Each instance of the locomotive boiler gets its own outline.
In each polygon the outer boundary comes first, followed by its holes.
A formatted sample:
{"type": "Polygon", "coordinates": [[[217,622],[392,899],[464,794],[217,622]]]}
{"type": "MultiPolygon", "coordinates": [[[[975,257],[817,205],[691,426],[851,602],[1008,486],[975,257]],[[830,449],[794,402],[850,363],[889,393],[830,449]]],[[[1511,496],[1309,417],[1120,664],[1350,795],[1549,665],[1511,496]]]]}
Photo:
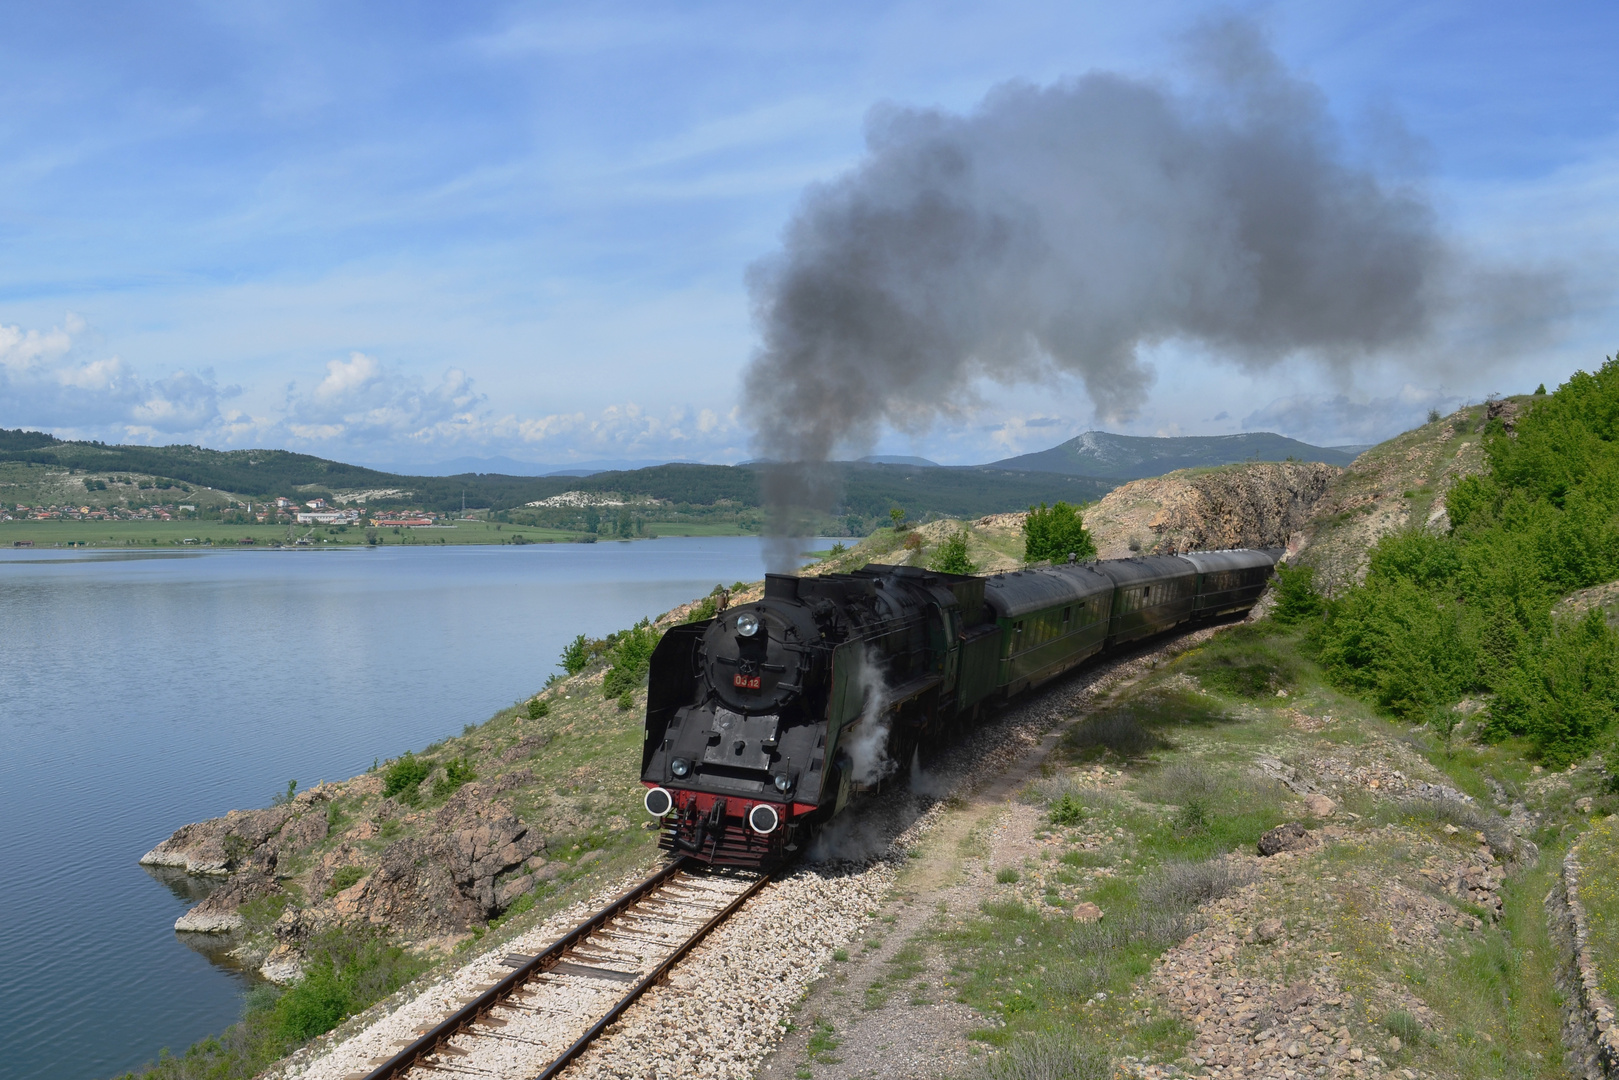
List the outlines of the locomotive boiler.
{"type": "Polygon", "coordinates": [[[1053,565],[985,576],[939,573],[906,566],[870,565],[853,573],[806,577],[767,574],[763,598],[666,632],[651,660],[642,765],[646,810],[661,823],[660,846],[719,866],[771,866],[799,849],[858,792],[876,787],[915,756],[925,758],[986,711],[1102,653],[1187,623],[1247,611],[1262,594],[1280,551],[1246,549],[1053,565]]]}

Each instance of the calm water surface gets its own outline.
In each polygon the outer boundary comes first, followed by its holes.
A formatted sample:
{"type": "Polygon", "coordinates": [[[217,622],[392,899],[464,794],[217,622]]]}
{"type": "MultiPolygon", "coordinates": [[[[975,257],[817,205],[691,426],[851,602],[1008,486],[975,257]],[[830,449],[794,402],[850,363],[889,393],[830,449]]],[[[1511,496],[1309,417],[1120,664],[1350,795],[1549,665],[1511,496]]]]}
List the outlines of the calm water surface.
{"type": "Polygon", "coordinates": [[[764,563],[755,538],[694,538],[588,545],[134,553],[43,551],[0,554],[0,952],[0,1076],[17,1080],[91,1080],[120,1072],[224,1028],[237,1017],[248,979],[185,947],[172,931],[173,921],[194,901],[183,879],[166,884],[135,861],[177,827],[236,808],[266,805],[287,783],[347,778],[386,758],[454,733],[541,687],[566,642],[581,631],[598,637],[705,592],[717,583],[759,579],[764,563]]]}

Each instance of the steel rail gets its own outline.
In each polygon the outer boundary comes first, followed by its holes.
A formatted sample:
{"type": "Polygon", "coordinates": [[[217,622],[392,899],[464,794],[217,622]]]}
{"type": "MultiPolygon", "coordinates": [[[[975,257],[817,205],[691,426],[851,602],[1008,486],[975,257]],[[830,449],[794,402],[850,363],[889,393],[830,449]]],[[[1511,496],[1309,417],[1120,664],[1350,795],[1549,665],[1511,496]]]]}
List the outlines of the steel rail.
{"type": "MultiPolygon", "coordinates": [[[[689,860],[682,858],[670,863],[578,924],[542,952],[481,993],[446,1019],[435,1025],[388,1060],[365,1075],[365,1080],[396,1080],[434,1053],[451,1038],[469,1028],[534,978],[555,966],[567,952],[688,867],[689,860]]],[[[744,895],[749,895],[767,879],[766,875],[744,895]]],[[[660,972],[667,969],[667,964],[660,966],[660,972]]]]}
{"type": "Polygon", "coordinates": [[[760,877],[691,935],[668,956],[615,1003],[613,1007],[573,1044],[532,1080],[551,1080],[570,1064],[632,1004],[645,992],[666,976],[669,970],[694,947],[772,879],[774,872],[763,872],[760,877]]]}

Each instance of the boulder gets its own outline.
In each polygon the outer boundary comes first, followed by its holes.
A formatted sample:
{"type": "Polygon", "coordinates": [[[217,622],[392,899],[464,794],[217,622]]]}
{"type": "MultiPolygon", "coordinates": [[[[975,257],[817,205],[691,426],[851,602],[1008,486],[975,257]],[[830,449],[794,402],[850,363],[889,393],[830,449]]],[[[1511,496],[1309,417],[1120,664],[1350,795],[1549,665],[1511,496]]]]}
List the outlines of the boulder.
{"type": "Polygon", "coordinates": [[[1304,800],[1305,807],[1311,815],[1318,818],[1327,818],[1333,816],[1337,807],[1335,802],[1325,795],[1317,793],[1305,795],[1304,800]]]}
{"type": "Polygon", "coordinates": [[[504,910],[510,906],[516,899],[532,890],[535,884],[535,880],[533,876],[525,874],[517,877],[499,887],[496,894],[499,907],[504,910]]]}
{"type": "Polygon", "coordinates": [[[1258,842],[1259,855],[1268,857],[1285,852],[1296,852],[1309,850],[1319,845],[1319,840],[1300,823],[1291,822],[1276,827],[1265,833],[1258,842]]]}
{"type": "Polygon", "coordinates": [[[1260,921],[1244,939],[1250,943],[1269,944],[1278,940],[1284,935],[1285,929],[1283,921],[1277,917],[1260,921]]]}
{"type": "Polygon", "coordinates": [[[1096,904],[1089,902],[1082,902],[1075,905],[1071,916],[1078,922],[1097,922],[1103,918],[1104,913],[1096,904]]]}

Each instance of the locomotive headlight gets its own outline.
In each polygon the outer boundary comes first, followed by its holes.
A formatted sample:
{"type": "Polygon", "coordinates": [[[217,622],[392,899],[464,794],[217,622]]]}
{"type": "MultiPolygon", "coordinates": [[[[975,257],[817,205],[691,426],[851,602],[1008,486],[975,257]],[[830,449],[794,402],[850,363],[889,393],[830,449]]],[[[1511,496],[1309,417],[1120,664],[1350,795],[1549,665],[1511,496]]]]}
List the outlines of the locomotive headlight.
{"type": "Polygon", "coordinates": [[[742,637],[752,637],[758,632],[760,625],[758,618],[750,613],[744,613],[738,616],[735,624],[736,632],[742,637]]]}
{"type": "Polygon", "coordinates": [[[682,778],[687,776],[691,770],[691,762],[683,758],[676,757],[670,760],[670,771],[674,776],[682,778]]]}
{"type": "Polygon", "coordinates": [[[773,778],[773,784],[777,791],[783,794],[789,792],[793,785],[792,778],[788,773],[776,773],[773,778]]]}

